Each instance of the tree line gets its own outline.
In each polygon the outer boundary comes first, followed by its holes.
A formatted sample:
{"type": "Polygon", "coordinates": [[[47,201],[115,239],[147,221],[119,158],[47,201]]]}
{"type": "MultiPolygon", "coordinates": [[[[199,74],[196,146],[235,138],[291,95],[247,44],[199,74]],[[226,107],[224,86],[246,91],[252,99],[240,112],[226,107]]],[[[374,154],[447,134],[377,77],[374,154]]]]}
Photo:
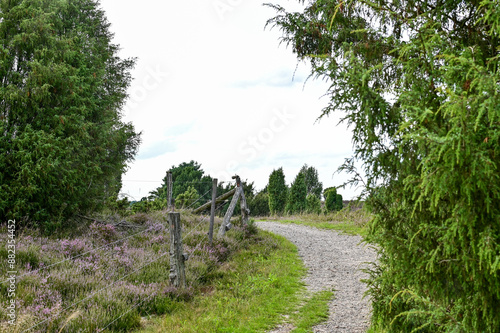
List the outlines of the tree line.
{"type": "MultiPolygon", "coordinates": [[[[335,187],[330,187],[323,190],[323,186],[318,177],[317,169],[306,164],[301,169],[292,184],[288,186],[285,181],[285,176],[282,168],[275,170],[270,174],[268,183],[260,192],[255,189],[254,182],[242,181],[243,186],[251,216],[261,216],[308,213],[321,214],[340,210],[344,207],[342,195],[338,194],[335,187]],[[322,196],[326,200],[322,205],[322,196]]],[[[176,208],[189,208],[193,209],[211,200],[212,186],[212,177],[206,174],[199,163],[195,161],[181,163],[167,170],[167,174],[171,173],[173,181],[172,192],[172,197],[176,208]]],[[[131,212],[145,212],[167,208],[167,175],[163,179],[162,185],[150,193],[149,197],[144,197],[138,202],[131,203],[131,212]]],[[[234,188],[234,183],[218,183],[217,195],[222,195],[234,188]]],[[[221,211],[223,215],[229,204],[228,202],[221,211]]],[[[127,202],[122,208],[127,208],[130,203],[127,202]]],[[[240,211],[239,206],[235,211],[240,211]]]]}

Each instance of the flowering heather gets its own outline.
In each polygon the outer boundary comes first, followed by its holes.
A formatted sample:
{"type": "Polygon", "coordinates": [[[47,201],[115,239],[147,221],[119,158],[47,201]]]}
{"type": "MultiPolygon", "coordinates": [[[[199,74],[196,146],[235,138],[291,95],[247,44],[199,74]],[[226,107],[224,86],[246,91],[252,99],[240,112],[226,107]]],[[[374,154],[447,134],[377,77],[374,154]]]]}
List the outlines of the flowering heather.
{"type": "Polygon", "coordinates": [[[90,233],[93,239],[102,241],[106,243],[108,243],[118,239],[118,233],[114,225],[108,224],[102,224],[95,222],[94,223],[90,225],[89,230],[90,228],[90,233]]]}
{"type": "Polygon", "coordinates": [[[90,247],[88,246],[86,241],[82,239],[76,239],[70,240],[66,239],[60,241],[61,247],[61,251],[64,255],[69,257],[73,257],[84,254],[90,250],[90,247]]]}
{"type": "MultiPolygon", "coordinates": [[[[170,233],[165,217],[157,214],[136,216],[138,229],[117,228],[113,226],[95,222],[90,225],[87,232],[77,238],[40,237],[35,233],[20,235],[18,239],[17,257],[18,282],[17,286],[18,324],[14,332],[20,332],[49,318],[30,332],[58,332],[70,317],[72,322],[67,323],[63,332],[98,332],[111,323],[105,332],[128,331],[139,326],[142,316],[167,313],[176,307],[172,303],[190,301],[196,292],[195,287],[210,282],[210,274],[229,258],[230,252],[238,248],[239,242],[228,237],[214,239],[213,246],[209,246],[206,230],[197,223],[199,216],[183,215],[184,250],[191,255],[186,264],[189,288],[185,289],[176,288],[170,285],[169,249],[170,233]],[[69,307],[68,311],[60,312],[69,307]]],[[[0,328],[2,332],[8,319],[4,310],[8,301],[6,293],[0,293],[0,328]]],[[[0,264],[0,271],[8,271],[5,259],[0,264]]]]}
{"type": "Polygon", "coordinates": [[[40,321],[43,320],[48,319],[59,313],[62,309],[62,298],[60,293],[49,285],[46,278],[42,282],[42,284],[37,287],[30,287],[33,289],[29,290],[31,292],[32,302],[25,302],[25,306],[21,307],[20,313],[25,315],[29,315],[35,317],[40,321]]]}
{"type": "Polygon", "coordinates": [[[163,223],[151,221],[147,221],[149,222],[146,222],[146,225],[150,233],[159,233],[165,231],[166,227],[163,223]]]}

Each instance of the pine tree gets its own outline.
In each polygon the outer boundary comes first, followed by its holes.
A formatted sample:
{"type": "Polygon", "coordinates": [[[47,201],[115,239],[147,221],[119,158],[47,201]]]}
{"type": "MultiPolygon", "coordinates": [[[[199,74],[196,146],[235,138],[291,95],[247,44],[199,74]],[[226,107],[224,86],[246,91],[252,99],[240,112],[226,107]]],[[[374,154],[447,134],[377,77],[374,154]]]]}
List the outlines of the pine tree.
{"type": "Polygon", "coordinates": [[[134,59],[120,59],[117,55],[119,47],[113,44],[110,25],[96,0],[63,1],[43,0],[13,0],[0,2],[0,166],[0,215],[2,220],[9,218],[19,220],[19,225],[36,224],[50,228],[76,214],[82,214],[100,208],[108,201],[115,201],[121,185],[121,175],[125,171],[127,162],[133,159],[139,143],[139,136],[131,125],[122,122],[120,112],[127,96],[126,92],[131,80],[130,71],[134,64],[134,59]]]}

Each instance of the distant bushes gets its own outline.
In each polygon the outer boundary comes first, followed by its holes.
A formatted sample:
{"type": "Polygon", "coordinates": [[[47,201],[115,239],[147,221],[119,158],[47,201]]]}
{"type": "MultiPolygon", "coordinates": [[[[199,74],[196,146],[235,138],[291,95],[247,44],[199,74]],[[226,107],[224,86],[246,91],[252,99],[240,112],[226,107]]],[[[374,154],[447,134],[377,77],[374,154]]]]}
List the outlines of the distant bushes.
{"type": "Polygon", "coordinates": [[[266,216],[270,215],[269,202],[269,195],[266,190],[260,192],[249,202],[248,203],[251,215],[256,216],[266,216]]]}

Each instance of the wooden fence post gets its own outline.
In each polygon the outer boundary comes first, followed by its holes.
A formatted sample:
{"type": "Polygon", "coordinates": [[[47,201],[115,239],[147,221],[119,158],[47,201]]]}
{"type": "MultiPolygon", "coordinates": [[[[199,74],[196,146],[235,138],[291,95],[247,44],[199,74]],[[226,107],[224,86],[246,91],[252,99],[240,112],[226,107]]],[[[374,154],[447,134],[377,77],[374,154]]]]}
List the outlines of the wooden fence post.
{"type": "Polygon", "coordinates": [[[176,287],[186,288],[186,285],[185,267],[184,263],[188,256],[183,254],[182,249],[181,226],[180,213],[175,213],[171,212],[167,214],[170,227],[171,240],[170,251],[170,282],[176,287]]]}
{"type": "Polygon", "coordinates": [[[217,194],[217,185],[218,181],[217,179],[213,179],[212,199],[211,206],[210,224],[209,229],[209,235],[208,233],[209,238],[209,242],[210,246],[212,246],[213,238],[213,233],[214,223],[215,213],[217,194]]]}
{"type": "Polygon", "coordinates": [[[243,189],[242,187],[241,194],[241,199],[240,203],[241,211],[242,225],[248,225],[249,216],[250,210],[248,209],[246,200],[243,189]]]}
{"type": "Polygon", "coordinates": [[[222,223],[219,230],[218,235],[220,237],[224,236],[225,232],[229,230],[231,227],[229,221],[233,213],[238,200],[241,194],[242,188],[240,187],[236,187],[236,191],[232,199],[229,207],[225,215],[222,223]]]}
{"type": "Polygon", "coordinates": [[[171,172],[167,172],[167,199],[168,211],[172,211],[172,190],[173,186],[172,181],[172,174],[171,172]]]}
{"type": "Polygon", "coordinates": [[[240,195],[241,195],[240,199],[241,199],[240,203],[241,213],[242,225],[247,225],[248,223],[249,215],[250,211],[249,211],[244,193],[243,186],[240,177],[237,175],[232,178],[236,179],[236,183],[237,187],[241,187],[240,195]]]}

